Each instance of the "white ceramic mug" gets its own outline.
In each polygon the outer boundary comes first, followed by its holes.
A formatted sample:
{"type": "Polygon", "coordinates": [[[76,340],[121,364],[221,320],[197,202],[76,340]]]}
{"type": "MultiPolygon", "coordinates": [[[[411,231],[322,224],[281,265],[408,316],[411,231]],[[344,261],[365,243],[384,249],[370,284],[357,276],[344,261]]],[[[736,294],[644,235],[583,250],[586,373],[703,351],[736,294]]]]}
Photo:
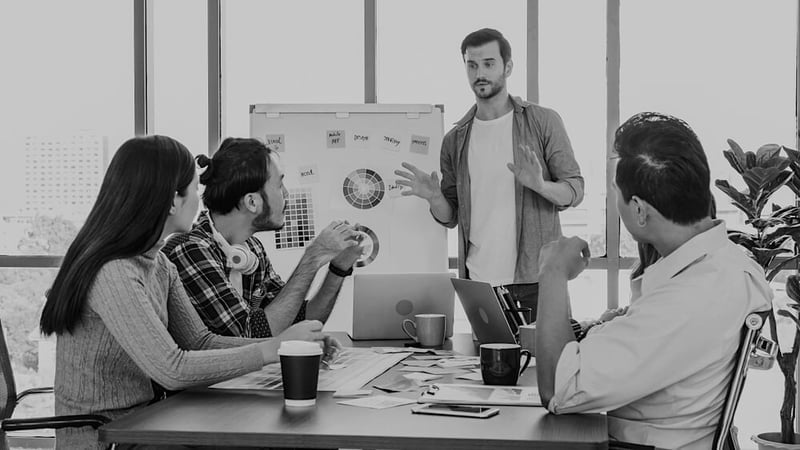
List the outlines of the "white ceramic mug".
{"type": "Polygon", "coordinates": [[[442,345],[446,337],[446,316],[443,314],[418,314],[414,316],[414,320],[408,319],[404,319],[402,323],[402,328],[404,332],[422,346],[427,347],[437,347],[442,345]],[[410,325],[414,330],[413,334],[407,329],[406,325],[410,325]]]}

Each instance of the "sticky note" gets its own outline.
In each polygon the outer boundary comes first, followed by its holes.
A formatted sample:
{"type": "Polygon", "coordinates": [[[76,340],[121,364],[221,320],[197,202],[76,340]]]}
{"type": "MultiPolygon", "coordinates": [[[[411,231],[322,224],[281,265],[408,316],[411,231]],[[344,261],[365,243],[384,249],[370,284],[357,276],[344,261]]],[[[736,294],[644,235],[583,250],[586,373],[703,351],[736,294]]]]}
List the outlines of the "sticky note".
{"type": "Polygon", "coordinates": [[[381,137],[381,148],[385,150],[399,152],[402,141],[399,135],[393,134],[383,133],[381,137]]]}
{"type": "Polygon", "coordinates": [[[302,184],[310,184],[319,182],[319,177],[318,168],[316,164],[310,164],[306,165],[297,166],[299,183],[302,184]]]}
{"type": "Polygon", "coordinates": [[[360,130],[353,130],[350,134],[347,146],[348,148],[363,149],[368,149],[370,145],[370,133],[366,131],[360,130]]]}
{"type": "Polygon", "coordinates": [[[410,152],[420,154],[427,155],[429,152],[429,146],[430,138],[426,136],[412,135],[410,143],[410,152]]]}
{"type": "Polygon", "coordinates": [[[327,134],[327,148],[345,148],[345,130],[328,130],[326,134],[327,134]]]}
{"type": "MultiPolygon", "coordinates": [[[[397,183],[397,179],[391,179],[387,180],[386,189],[387,194],[389,198],[398,198],[402,196],[402,190],[403,186],[402,186],[397,183]]],[[[437,356],[432,354],[432,358],[440,358],[437,356]]]]}
{"type": "Polygon", "coordinates": [[[264,142],[266,146],[271,148],[275,151],[280,152],[285,152],[285,140],[283,134],[267,134],[265,138],[264,142]]]}

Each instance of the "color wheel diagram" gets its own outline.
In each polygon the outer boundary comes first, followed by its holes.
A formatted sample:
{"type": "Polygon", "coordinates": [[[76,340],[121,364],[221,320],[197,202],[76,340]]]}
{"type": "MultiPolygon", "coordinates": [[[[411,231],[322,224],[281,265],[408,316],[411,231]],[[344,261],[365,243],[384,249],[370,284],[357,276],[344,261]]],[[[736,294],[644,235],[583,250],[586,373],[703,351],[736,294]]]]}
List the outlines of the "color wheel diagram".
{"type": "Polygon", "coordinates": [[[347,175],[344,179],[342,189],[345,200],[353,207],[364,210],[373,208],[379,204],[385,195],[386,189],[385,183],[380,175],[373,170],[365,168],[359,168],[347,175]]]}
{"type": "Polygon", "coordinates": [[[374,261],[378,255],[379,251],[379,241],[377,235],[369,228],[363,225],[359,224],[354,227],[354,231],[358,232],[360,239],[360,244],[364,249],[363,256],[356,261],[355,266],[358,267],[363,267],[368,265],[374,261]]]}

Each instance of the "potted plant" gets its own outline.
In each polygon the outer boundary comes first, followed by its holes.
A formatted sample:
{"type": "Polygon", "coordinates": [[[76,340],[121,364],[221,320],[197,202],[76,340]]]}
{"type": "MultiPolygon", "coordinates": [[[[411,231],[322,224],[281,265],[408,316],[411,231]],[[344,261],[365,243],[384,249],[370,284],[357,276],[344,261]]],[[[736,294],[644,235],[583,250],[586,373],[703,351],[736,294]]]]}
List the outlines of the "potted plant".
{"type": "Polygon", "coordinates": [[[746,223],[754,228],[754,232],[738,231],[729,231],[729,238],[747,250],[752,258],[765,270],[767,280],[771,282],[781,270],[794,266],[796,273],[787,277],[786,290],[789,299],[787,304],[788,308],[794,310],[794,314],[785,308],[773,308],[768,320],[772,340],[780,344],[777,329],[776,315],[788,318],[797,327],[790,350],[786,353],[778,352],[776,358],[784,379],[784,397],[780,413],[781,433],[763,433],[752,438],[761,448],[800,448],[800,435],[795,434],[794,425],[797,388],[795,374],[800,341],[800,322],[797,317],[800,307],[800,277],[797,273],[797,264],[800,253],[797,246],[800,241],[800,208],[796,205],[783,207],[772,205],[768,214],[763,213],[773,194],[785,186],[789,187],[796,195],[800,197],[800,152],[773,144],[764,145],[755,152],[745,152],[735,141],[728,139],[730,149],[723,152],[728,162],[741,176],[747,188],[744,192],[732,187],[726,180],[716,180],[715,185],[731,198],[732,204],[747,216],[746,223]],[[799,444],[793,447],[771,443],[799,444]],[[782,151],[786,153],[786,157],[782,156],[782,151]]]}

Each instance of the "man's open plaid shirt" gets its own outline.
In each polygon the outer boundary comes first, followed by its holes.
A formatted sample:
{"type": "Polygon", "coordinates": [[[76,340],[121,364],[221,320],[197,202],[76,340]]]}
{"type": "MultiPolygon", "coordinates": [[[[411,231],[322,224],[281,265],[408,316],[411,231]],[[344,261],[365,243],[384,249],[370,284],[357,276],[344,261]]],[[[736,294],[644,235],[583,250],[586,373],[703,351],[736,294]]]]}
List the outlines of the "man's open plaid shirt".
{"type": "MultiPolygon", "coordinates": [[[[213,238],[207,211],[203,211],[190,233],[177,238],[183,241],[170,249],[169,241],[165,249],[168,257],[176,265],[184,286],[201,318],[211,331],[219,335],[258,338],[273,336],[263,309],[276,297],[285,284],[272,267],[262,243],[255,237],[249,238],[244,244],[259,258],[259,265],[255,272],[249,275],[242,274],[242,283],[243,291],[241,295],[234,289],[230,281],[230,269],[226,265],[227,258],[221,248],[213,238]]],[[[306,303],[304,300],[295,319],[295,323],[305,318],[306,303]]]]}

